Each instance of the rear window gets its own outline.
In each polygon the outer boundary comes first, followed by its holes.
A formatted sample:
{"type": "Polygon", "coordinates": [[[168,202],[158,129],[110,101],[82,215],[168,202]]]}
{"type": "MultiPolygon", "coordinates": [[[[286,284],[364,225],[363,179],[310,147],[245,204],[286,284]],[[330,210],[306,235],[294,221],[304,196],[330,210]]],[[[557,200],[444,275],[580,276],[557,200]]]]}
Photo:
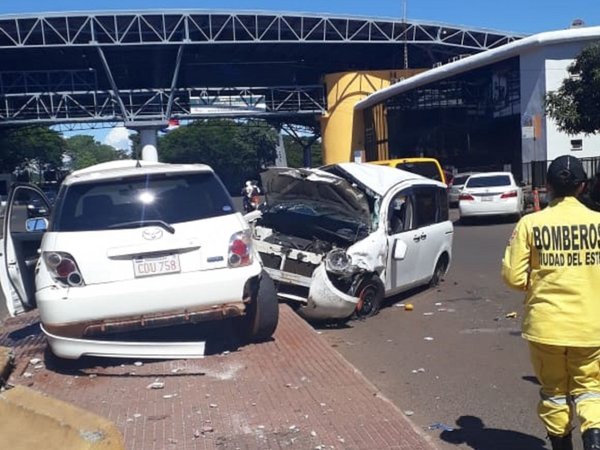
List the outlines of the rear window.
{"type": "Polygon", "coordinates": [[[464,185],[466,181],[469,177],[469,175],[464,175],[466,176],[456,176],[453,180],[453,185],[464,185]]]}
{"type": "Polygon", "coordinates": [[[467,188],[492,187],[501,186],[511,186],[511,181],[510,176],[506,175],[494,175],[496,176],[475,177],[471,177],[468,181],[466,185],[467,188]]]}
{"type": "Polygon", "coordinates": [[[442,181],[441,175],[437,165],[433,162],[421,162],[415,163],[412,162],[408,163],[400,163],[396,165],[396,168],[420,175],[435,180],[442,181]]]}
{"type": "Polygon", "coordinates": [[[178,173],[176,174],[155,174],[106,180],[99,182],[79,183],[68,186],[59,196],[52,223],[52,231],[83,231],[126,228],[144,226],[145,222],[158,220],[173,224],[220,216],[234,213],[234,209],[229,195],[220,181],[213,173],[178,173]]]}

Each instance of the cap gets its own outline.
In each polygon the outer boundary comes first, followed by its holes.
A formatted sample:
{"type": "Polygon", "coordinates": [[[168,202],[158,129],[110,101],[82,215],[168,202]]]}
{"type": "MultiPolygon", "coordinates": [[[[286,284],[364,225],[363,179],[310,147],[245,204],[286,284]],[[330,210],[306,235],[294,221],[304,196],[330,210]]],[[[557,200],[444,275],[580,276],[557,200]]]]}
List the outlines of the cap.
{"type": "Polygon", "coordinates": [[[552,186],[575,186],[587,179],[587,176],[579,159],[570,155],[562,155],[553,160],[548,168],[547,179],[548,183],[552,186]]]}

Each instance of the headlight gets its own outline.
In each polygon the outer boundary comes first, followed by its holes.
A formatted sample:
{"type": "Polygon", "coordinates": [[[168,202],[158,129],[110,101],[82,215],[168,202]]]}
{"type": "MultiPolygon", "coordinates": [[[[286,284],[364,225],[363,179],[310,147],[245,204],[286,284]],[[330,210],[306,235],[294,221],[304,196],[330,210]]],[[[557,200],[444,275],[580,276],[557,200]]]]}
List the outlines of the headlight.
{"type": "Polygon", "coordinates": [[[351,256],[347,254],[345,250],[341,249],[333,249],[327,254],[326,261],[326,270],[337,273],[341,273],[349,271],[352,265],[352,261],[351,256]]]}

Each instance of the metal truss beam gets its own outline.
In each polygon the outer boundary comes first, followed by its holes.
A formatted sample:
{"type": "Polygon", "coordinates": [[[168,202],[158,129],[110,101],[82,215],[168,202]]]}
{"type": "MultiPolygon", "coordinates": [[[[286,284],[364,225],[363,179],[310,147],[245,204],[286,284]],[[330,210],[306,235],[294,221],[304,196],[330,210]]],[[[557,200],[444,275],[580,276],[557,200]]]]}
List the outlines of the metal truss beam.
{"type": "Polygon", "coordinates": [[[418,44],[429,43],[478,51],[494,48],[520,38],[520,34],[398,19],[321,16],[301,14],[200,11],[182,11],[140,13],[122,12],[112,12],[5,16],[0,16],[0,49],[83,46],[130,46],[167,44],[288,43],[388,43],[408,42],[418,44]]]}
{"type": "Polygon", "coordinates": [[[3,93],[0,97],[0,126],[11,126],[23,124],[69,124],[88,122],[166,122],[169,118],[190,119],[210,117],[285,117],[303,115],[320,115],[327,111],[324,88],[321,84],[316,86],[248,87],[196,88],[118,90],[118,100],[112,90],[89,90],[53,92],[3,93]],[[256,98],[260,98],[260,109],[256,108],[256,98]],[[196,108],[191,104],[190,99],[196,99],[196,108]]]}

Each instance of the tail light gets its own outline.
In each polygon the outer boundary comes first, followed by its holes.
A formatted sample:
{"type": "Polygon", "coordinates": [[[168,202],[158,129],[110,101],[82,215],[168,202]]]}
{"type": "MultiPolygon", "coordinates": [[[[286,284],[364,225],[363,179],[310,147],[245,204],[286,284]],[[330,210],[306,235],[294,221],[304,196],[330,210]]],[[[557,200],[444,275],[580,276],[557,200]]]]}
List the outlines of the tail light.
{"type": "Polygon", "coordinates": [[[43,252],[42,256],[45,263],[48,268],[50,274],[54,280],[65,286],[75,287],[84,285],[84,282],[76,262],[71,254],[64,252],[43,252]]]}
{"type": "Polygon", "coordinates": [[[253,262],[253,253],[251,236],[249,231],[242,231],[244,232],[239,232],[233,235],[230,240],[228,256],[228,263],[230,267],[240,267],[248,265],[253,262]]]}
{"type": "Polygon", "coordinates": [[[472,201],[476,199],[470,194],[466,193],[465,193],[463,193],[459,195],[459,200],[472,201]]]}
{"type": "Polygon", "coordinates": [[[518,196],[517,191],[511,191],[504,193],[499,197],[503,199],[508,198],[513,198],[518,196]]]}

